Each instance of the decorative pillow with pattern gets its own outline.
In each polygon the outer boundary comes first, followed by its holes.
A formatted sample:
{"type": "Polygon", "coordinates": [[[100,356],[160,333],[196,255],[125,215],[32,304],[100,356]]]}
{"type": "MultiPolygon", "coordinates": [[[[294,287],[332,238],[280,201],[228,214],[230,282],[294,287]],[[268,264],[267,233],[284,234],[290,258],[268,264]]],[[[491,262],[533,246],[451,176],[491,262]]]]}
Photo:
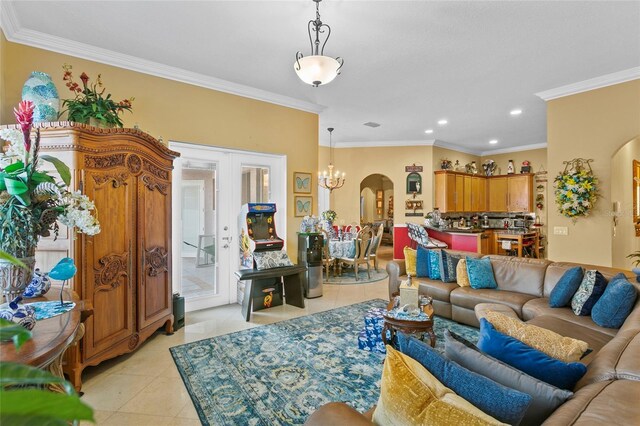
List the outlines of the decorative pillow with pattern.
{"type": "Polygon", "coordinates": [[[596,270],[587,270],[578,289],[571,300],[571,307],[574,313],[575,314],[581,316],[589,316],[593,307],[603,294],[607,286],[607,282],[603,275],[596,270]]]}
{"type": "Polygon", "coordinates": [[[583,341],[563,336],[550,330],[546,329],[522,322],[519,318],[514,318],[495,311],[488,311],[485,317],[494,327],[498,331],[514,338],[554,358],[567,363],[579,361],[588,348],[588,343],[583,341]]]}
{"type": "Polygon", "coordinates": [[[287,254],[285,250],[274,250],[270,251],[266,251],[254,252],[253,254],[257,269],[262,270],[274,268],[278,267],[293,266],[293,265],[287,254]]]}
{"type": "Polygon", "coordinates": [[[403,250],[405,259],[406,273],[407,275],[416,276],[417,255],[417,251],[407,246],[405,246],[403,250]]]}
{"type": "Polygon", "coordinates": [[[447,283],[456,281],[456,267],[462,256],[449,253],[447,250],[440,250],[439,262],[440,268],[440,277],[443,282],[447,283]]]}
{"type": "Polygon", "coordinates": [[[461,287],[470,287],[470,283],[466,263],[466,259],[460,259],[457,265],[456,270],[456,278],[457,284],[461,287]]]}
{"type": "Polygon", "coordinates": [[[433,249],[428,251],[428,263],[429,267],[428,271],[429,273],[428,275],[430,279],[436,280],[441,279],[440,262],[440,255],[441,249],[433,249]]]}

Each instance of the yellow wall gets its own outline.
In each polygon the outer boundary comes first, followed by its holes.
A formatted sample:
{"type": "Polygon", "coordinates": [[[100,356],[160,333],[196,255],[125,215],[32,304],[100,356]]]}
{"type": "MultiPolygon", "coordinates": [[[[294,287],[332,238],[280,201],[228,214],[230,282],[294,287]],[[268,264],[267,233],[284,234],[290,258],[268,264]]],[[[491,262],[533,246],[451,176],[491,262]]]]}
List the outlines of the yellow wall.
{"type": "MultiPolygon", "coordinates": [[[[5,93],[0,94],[3,122],[13,122],[11,112],[14,105],[20,100],[22,86],[32,70],[44,71],[52,76],[62,98],[71,97],[62,80],[62,64],[67,63],[73,65],[74,77],[79,83],[79,75],[84,71],[94,80],[100,72],[105,86],[116,100],[134,96],[133,114],[125,112],[123,118],[126,127],[132,127],[136,124],[144,131],[165,141],[177,141],[287,155],[288,220],[287,245],[290,256],[295,259],[297,243],[296,232],[302,219],[293,217],[293,172],[315,172],[318,162],[318,115],[156,77],[18,44],[8,42],[2,43],[3,59],[0,78],[5,93]]],[[[316,184],[312,185],[313,197],[317,197],[316,184]]]]}
{"type": "Polygon", "coordinates": [[[7,42],[5,37],[2,31],[0,29],[0,123],[4,123],[9,119],[5,117],[4,108],[5,86],[4,76],[5,74],[4,70],[5,62],[4,57],[5,47],[7,42]]]}
{"type": "MultiPolygon", "coordinates": [[[[548,151],[547,156],[550,181],[560,172],[564,169],[562,162],[579,157],[593,159],[592,168],[600,183],[600,196],[593,212],[588,218],[579,218],[574,226],[571,220],[560,215],[555,208],[549,208],[549,259],[557,261],[566,260],[608,266],[612,265],[612,231],[611,202],[612,184],[611,159],[618,149],[640,133],[640,80],[627,82],[549,101],[547,105],[547,123],[548,151]],[[568,227],[569,236],[552,235],[554,226],[568,227]]],[[[552,191],[550,182],[550,196],[552,191]]]]}

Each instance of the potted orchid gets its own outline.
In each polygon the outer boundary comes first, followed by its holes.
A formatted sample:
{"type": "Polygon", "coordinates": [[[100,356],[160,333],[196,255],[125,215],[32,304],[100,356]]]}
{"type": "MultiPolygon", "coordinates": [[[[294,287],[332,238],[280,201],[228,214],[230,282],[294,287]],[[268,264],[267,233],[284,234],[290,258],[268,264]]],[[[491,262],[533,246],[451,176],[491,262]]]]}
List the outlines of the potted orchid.
{"type": "Polygon", "coordinates": [[[34,104],[29,101],[22,101],[14,111],[20,128],[0,130],[0,139],[9,143],[4,150],[0,150],[0,250],[5,252],[19,259],[29,267],[29,271],[16,267],[10,263],[0,259],[0,282],[4,294],[9,298],[22,294],[24,288],[31,280],[35,263],[35,251],[40,236],[58,235],[58,222],[85,234],[94,235],[101,232],[94,203],[78,191],[69,190],[71,174],[66,164],[54,157],[40,154],[40,131],[36,129],[35,140],[31,140],[34,104]],[[57,176],[41,169],[43,161],[51,163],[57,171],[57,176]]]}

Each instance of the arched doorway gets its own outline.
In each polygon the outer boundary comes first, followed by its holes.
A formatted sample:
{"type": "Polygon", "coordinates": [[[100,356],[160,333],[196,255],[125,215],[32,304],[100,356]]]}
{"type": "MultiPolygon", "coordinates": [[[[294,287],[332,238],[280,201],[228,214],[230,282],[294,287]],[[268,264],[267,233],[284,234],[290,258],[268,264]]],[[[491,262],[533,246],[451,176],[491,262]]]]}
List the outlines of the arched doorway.
{"type": "Polygon", "coordinates": [[[393,208],[394,202],[393,198],[394,190],[394,184],[387,176],[380,174],[371,174],[363,179],[360,184],[360,213],[361,223],[384,223],[384,231],[382,243],[386,245],[393,245],[393,240],[392,236],[393,228],[393,208]]]}

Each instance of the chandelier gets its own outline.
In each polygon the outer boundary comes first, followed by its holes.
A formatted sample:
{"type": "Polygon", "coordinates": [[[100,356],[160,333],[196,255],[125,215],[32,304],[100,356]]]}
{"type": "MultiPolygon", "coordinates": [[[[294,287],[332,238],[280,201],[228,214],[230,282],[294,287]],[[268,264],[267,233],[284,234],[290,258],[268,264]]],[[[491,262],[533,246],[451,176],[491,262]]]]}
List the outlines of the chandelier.
{"type": "Polygon", "coordinates": [[[341,188],[345,182],[345,174],[344,172],[340,174],[336,169],[335,174],[333,170],[334,167],[332,163],[333,159],[332,138],[332,133],[335,128],[328,128],[330,136],[330,162],[328,166],[328,173],[326,170],[322,173],[318,172],[318,178],[319,186],[327,189],[331,192],[335,189],[341,188]]]}
{"type": "Polygon", "coordinates": [[[339,74],[344,61],[339,57],[335,58],[324,56],[324,48],[330,36],[331,30],[330,26],[321,21],[319,10],[319,4],[321,0],[313,0],[316,4],[316,19],[308,21],[308,31],[311,48],[311,56],[304,57],[300,50],[296,54],[296,60],[294,64],[294,68],[298,76],[302,81],[315,87],[329,83],[339,74]],[[326,34],[326,37],[320,48],[320,34],[326,34]],[[313,39],[312,32],[315,32],[315,40],[313,39]]]}

